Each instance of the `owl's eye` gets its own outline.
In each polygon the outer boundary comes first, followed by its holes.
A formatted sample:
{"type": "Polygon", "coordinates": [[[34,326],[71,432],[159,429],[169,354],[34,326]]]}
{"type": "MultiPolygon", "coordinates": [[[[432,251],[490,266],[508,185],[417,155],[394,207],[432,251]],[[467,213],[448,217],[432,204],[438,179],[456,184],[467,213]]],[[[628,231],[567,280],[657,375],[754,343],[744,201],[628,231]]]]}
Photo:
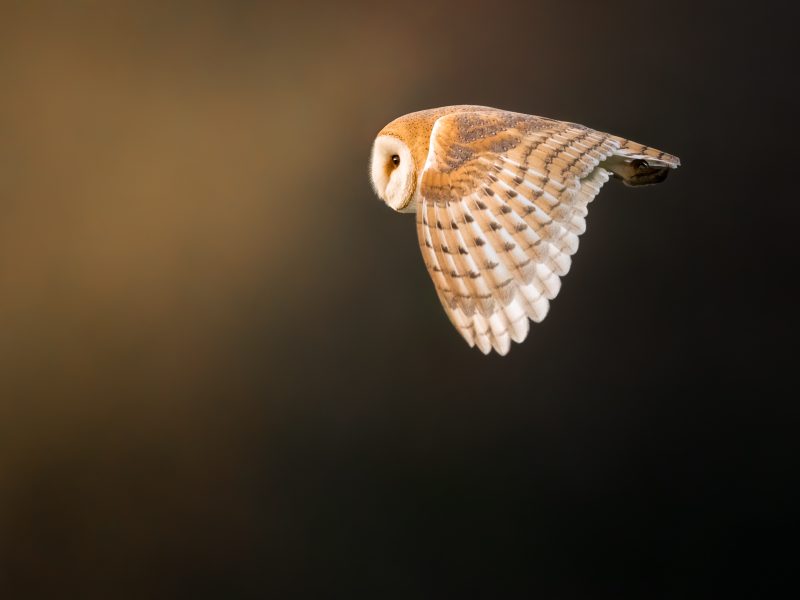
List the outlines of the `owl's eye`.
{"type": "Polygon", "coordinates": [[[399,166],[400,162],[400,158],[398,154],[397,156],[396,154],[391,156],[391,161],[395,167],[399,166]]]}

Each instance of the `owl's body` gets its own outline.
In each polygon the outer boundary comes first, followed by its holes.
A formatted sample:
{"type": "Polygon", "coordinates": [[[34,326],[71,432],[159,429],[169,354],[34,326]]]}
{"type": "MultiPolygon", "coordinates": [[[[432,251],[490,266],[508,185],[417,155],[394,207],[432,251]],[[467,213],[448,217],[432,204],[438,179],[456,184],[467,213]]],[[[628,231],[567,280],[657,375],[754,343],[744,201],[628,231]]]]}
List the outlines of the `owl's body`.
{"type": "Polygon", "coordinates": [[[529,320],[542,321],[560,287],[560,277],[567,273],[585,226],[587,206],[611,175],[632,186],[657,183],[680,164],[678,157],[576,124],[485,107],[464,105],[420,111],[396,119],[379,132],[372,149],[371,177],[377,195],[397,212],[416,212],[419,244],[428,269],[446,313],[468,343],[484,352],[508,353],[511,340],[521,342],[528,334],[529,320]]]}

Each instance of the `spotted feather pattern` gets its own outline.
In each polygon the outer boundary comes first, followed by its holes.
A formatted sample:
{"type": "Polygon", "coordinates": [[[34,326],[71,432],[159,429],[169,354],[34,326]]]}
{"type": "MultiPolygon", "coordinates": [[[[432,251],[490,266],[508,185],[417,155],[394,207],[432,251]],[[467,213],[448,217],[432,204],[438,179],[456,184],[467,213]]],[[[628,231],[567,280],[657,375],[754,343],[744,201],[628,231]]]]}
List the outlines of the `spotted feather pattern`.
{"type": "Polygon", "coordinates": [[[444,114],[433,126],[425,168],[421,175],[417,219],[418,237],[424,260],[447,314],[466,341],[487,354],[493,350],[504,356],[509,350],[511,341],[522,342],[529,332],[529,319],[540,323],[548,313],[550,301],[559,293],[562,277],[567,274],[586,224],[587,207],[612,174],[604,161],[619,155],[625,160],[644,159],[657,166],[677,167],[679,159],[657,150],[575,124],[490,109],[444,114]]]}

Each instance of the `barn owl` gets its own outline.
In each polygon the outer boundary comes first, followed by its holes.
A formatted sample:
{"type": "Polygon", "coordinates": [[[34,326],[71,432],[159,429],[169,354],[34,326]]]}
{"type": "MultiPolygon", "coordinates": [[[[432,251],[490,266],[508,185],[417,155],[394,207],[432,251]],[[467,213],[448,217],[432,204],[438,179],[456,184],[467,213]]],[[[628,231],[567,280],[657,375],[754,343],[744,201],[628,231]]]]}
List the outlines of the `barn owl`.
{"type": "Polygon", "coordinates": [[[529,332],[529,321],[542,322],[578,247],[578,237],[584,232],[587,207],[610,176],[619,179],[631,186],[660,183],[680,162],[676,156],[618,137],[572,123],[485,107],[462,105],[413,112],[391,122],[379,132],[372,147],[370,172],[376,195],[398,213],[415,213],[419,246],[439,298],[452,323],[471,347],[477,346],[483,353],[507,354],[512,341],[521,343],[529,332]]]}

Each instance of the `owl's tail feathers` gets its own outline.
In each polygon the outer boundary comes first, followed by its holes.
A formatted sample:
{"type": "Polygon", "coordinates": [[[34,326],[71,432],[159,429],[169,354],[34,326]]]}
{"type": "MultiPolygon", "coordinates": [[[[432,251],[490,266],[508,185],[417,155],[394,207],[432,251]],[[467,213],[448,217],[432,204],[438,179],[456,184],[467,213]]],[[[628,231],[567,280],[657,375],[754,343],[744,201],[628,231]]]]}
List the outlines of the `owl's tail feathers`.
{"type": "Polygon", "coordinates": [[[665,180],[670,170],[680,166],[680,158],[666,153],[622,138],[615,138],[620,144],[619,148],[612,156],[600,163],[601,167],[612,173],[615,178],[622,179],[627,186],[635,186],[656,184],[665,180]]]}

